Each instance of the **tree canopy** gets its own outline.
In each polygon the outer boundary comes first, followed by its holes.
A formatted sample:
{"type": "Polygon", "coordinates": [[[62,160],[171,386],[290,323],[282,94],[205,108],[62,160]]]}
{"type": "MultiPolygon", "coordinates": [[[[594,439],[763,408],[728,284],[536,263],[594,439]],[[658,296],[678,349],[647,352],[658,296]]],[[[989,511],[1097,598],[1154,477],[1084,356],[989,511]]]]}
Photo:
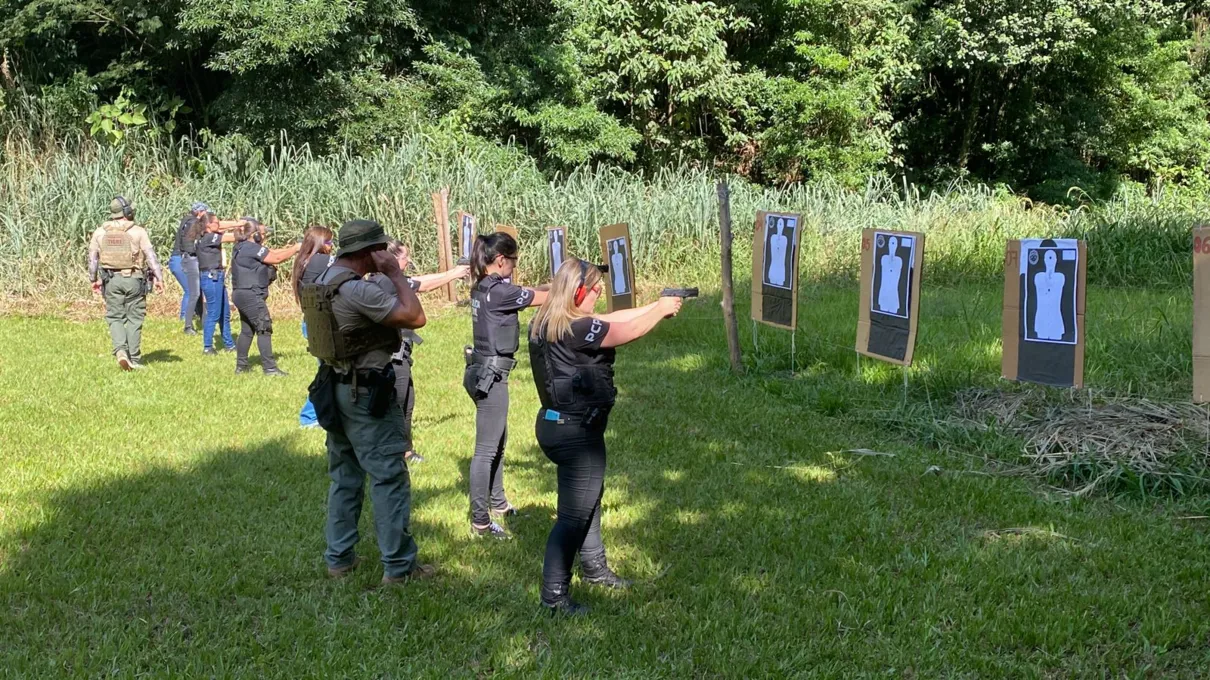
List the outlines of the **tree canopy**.
{"type": "Polygon", "coordinates": [[[320,148],[371,149],[415,129],[520,145],[551,172],[592,162],[643,169],[684,161],[776,183],[828,176],[856,186],[872,173],[891,172],[924,183],[967,179],[1004,184],[1044,199],[1062,200],[1072,186],[1094,195],[1107,193],[1124,180],[1155,186],[1177,183],[1202,188],[1210,171],[1210,71],[1207,67],[1207,8],[1193,0],[460,0],[0,0],[0,106],[21,91],[36,98],[56,126],[81,128],[116,142],[132,128],[170,134],[234,135],[259,146],[287,137],[320,148]]]}

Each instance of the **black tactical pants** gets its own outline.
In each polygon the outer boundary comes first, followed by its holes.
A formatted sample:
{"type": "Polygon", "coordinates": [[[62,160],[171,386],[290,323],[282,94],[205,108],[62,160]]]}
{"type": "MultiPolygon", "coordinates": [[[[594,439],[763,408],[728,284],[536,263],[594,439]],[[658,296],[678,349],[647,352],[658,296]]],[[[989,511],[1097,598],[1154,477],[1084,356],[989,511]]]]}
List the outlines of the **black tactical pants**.
{"type": "Polygon", "coordinates": [[[403,416],[402,425],[402,433],[407,447],[406,451],[414,451],[414,447],[412,431],[412,418],[415,402],[415,390],[411,375],[411,364],[405,360],[394,364],[396,378],[395,385],[396,396],[403,416]]]}
{"type": "Polygon", "coordinates": [[[604,437],[605,422],[598,423],[590,428],[583,427],[577,418],[564,417],[562,422],[547,420],[542,408],[536,424],[536,438],[543,452],[557,467],[557,519],[546,544],[543,568],[543,581],[547,586],[564,585],[570,582],[574,557],[579,551],[582,561],[596,561],[606,556],[600,532],[601,500],[603,494],[606,463],[606,449],[604,437]]]}
{"type": "MultiPolygon", "coordinates": [[[[489,508],[499,511],[507,510],[510,506],[504,491],[504,470],[503,461],[507,440],[507,420],[509,404],[508,377],[506,372],[499,382],[495,383],[485,397],[476,400],[476,438],[474,452],[469,473],[471,523],[481,528],[491,523],[489,508]]],[[[473,390],[473,381],[468,377],[463,380],[469,391],[473,390]]],[[[468,372],[478,371],[478,365],[468,367],[468,372]]]]}
{"type": "Polygon", "coordinates": [[[236,342],[236,368],[240,369],[248,367],[248,356],[254,335],[261,355],[262,368],[265,372],[278,368],[272,350],[272,322],[267,303],[267,294],[253,289],[235,289],[232,294],[232,299],[239,313],[241,324],[241,330],[236,342]]]}

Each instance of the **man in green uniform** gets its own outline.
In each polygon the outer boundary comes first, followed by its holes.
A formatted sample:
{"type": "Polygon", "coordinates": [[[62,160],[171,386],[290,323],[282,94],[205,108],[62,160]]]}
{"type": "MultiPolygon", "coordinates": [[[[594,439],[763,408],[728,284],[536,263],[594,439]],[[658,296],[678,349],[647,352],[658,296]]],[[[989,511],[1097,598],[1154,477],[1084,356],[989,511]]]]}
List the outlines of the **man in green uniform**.
{"type": "Polygon", "coordinates": [[[320,425],[326,430],[329,479],[326,561],[330,576],[340,578],[351,572],[357,565],[355,550],[366,476],[370,477],[377,538],[383,562],[383,585],[431,575],[435,568],[417,563],[417,547],[410,532],[410,483],[404,455],[408,447],[403,434],[402,412],[397,403],[392,355],[401,347],[399,329],[418,329],[426,323],[424,310],[395,259],[387,250],[388,237],[377,222],[353,219],[340,229],[337,258],[315,283],[301,286],[301,300],[308,331],[308,350],[323,362],[310,391],[320,425]],[[374,272],[383,274],[392,284],[392,292],[363,277],[374,272]]]}
{"type": "Polygon", "coordinates": [[[106,321],[109,328],[114,354],[122,370],[141,369],[141,333],[146,311],[147,279],[149,275],[157,293],[163,292],[163,278],[161,269],[145,229],[134,223],[135,212],[131,203],[119,195],[111,202],[109,219],[94,232],[90,242],[88,258],[88,270],[93,292],[102,295],[106,305],[106,321]]]}

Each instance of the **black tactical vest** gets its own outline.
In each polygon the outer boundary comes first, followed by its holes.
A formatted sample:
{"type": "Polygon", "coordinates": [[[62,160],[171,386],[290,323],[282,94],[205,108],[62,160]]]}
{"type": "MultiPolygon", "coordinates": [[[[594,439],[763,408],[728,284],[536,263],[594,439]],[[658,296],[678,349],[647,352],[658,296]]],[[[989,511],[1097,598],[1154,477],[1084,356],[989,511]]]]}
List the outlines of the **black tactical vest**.
{"type": "Polygon", "coordinates": [[[572,362],[576,356],[586,358],[582,354],[565,347],[553,346],[544,339],[535,339],[531,336],[529,340],[529,351],[532,371],[542,407],[573,415],[583,414],[595,408],[609,410],[616,400],[616,389],[613,383],[613,368],[610,362],[592,364],[572,362]]]}
{"type": "Polygon", "coordinates": [[[202,272],[222,269],[222,251],[221,234],[215,233],[203,233],[196,247],[199,268],[202,272]]]}
{"type": "Polygon", "coordinates": [[[300,290],[301,304],[307,326],[308,350],[311,354],[322,361],[346,361],[371,351],[381,349],[393,354],[400,349],[400,335],[398,330],[378,324],[348,332],[341,330],[332,306],[341,286],[360,277],[352,272],[344,272],[336,275],[326,283],[304,283],[300,290]]]}
{"type": "Polygon", "coordinates": [[[519,348],[519,322],[517,312],[495,312],[491,303],[491,297],[494,288],[504,283],[502,277],[492,274],[481,279],[471,292],[471,309],[473,332],[474,351],[481,356],[513,356],[519,348]]]}
{"type": "Polygon", "coordinates": [[[263,245],[247,239],[234,245],[232,261],[232,290],[247,289],[253,289],[265,292],[273,279],[274,267],[255,260],[255,254],[263,245]]]}

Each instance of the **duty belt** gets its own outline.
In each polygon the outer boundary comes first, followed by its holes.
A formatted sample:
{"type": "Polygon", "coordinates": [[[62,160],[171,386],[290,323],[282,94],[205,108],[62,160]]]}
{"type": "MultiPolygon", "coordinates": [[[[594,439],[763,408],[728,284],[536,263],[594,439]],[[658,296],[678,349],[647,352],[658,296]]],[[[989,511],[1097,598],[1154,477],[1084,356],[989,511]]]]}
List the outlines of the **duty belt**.
{"type": "Polygon", "coordinates": [[[594,407],[573,413],[546,408],[540,410],[539,417],[544,420],[561,424],[578,424],[586,428],[591,428],[599,424],[609,413],[609,409],[594,407]]]}
{"type": "Polygon", "coordinates": [[[473,352],[467,352],[467,358],[468,364],[481,365],[497,370],[510,371],[516,366],[517,362],[515,358],[499,355],[486,356],[473,352]]]}
{"type": "Polygon", "coordinates": [[[126,277],[131,277],[138,273],[142,273],[142,270],[137,268],[121,269],[102,268],[102,270],[110,275],[120,274],[126,277]]]}

